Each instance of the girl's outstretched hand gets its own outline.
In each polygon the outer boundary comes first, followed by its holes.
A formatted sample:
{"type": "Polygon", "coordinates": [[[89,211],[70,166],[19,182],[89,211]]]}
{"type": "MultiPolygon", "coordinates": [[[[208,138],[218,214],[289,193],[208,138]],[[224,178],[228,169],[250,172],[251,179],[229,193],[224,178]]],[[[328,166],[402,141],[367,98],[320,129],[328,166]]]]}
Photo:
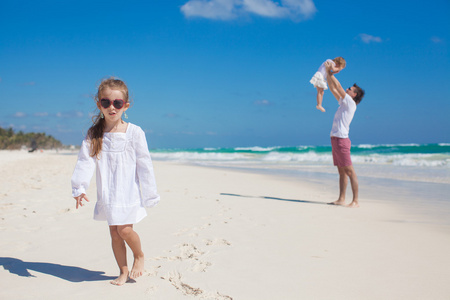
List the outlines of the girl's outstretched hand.
{"type": "Polygon", "coordinates": [[[85,194],[84,193],[79,196],[78,197],[74,197],[74,198],[77,202],[76,204],[76,208],[77,210],[79,206],[83,206],[82,201],[84,198],[88,203],[89,201],[85,194]]]}

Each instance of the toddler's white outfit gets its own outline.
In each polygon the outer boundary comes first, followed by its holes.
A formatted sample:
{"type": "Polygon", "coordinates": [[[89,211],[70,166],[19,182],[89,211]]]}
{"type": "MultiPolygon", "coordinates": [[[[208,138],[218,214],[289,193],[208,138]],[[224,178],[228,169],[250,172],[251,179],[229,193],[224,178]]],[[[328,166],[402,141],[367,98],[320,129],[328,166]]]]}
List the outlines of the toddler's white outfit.
{"type": "Polygon", "coordinates": [[[78,160],[72,178],[72,196],[76,197],[87,191],[94,171],[96,169],[97,199],[94,212],[94,220],[106,220],[109,225],[117,225],[134,224],[140,221],[147,215],[145,207],[153,207],[159,202],[160,198],[157,191],[153,167],[144,131],[138,126],[129,123],[125,133],[116,132],[112,133],[104,132],[102,149],[98,157],[90,157],[90,141],[86,138],[83,142],[78,156],[78,160]]]}
{"type": "Polygon", "coordinates": [[[314,87],[319,87],[325,89],[323,90],[327,90],[328,89],[327,82],[327,74],[325,64],[326,62],[330,62],[334,68],[336,65],[334,61],[330,59],[327,59],[319,68],[318,70],[311,79],[310,82],[310,83],[314,85],[314,87]]]}

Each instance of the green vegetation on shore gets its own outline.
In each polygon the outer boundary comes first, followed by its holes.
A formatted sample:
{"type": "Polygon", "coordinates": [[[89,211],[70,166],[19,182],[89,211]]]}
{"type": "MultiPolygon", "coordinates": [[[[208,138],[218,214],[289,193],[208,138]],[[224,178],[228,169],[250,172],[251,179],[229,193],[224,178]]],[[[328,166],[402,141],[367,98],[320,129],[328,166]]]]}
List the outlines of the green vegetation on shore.
{"type": "Polygon", "coordinates": [[[44,133],[25,133],[21,131],[15,133],[12,128],[4,129],[0,127],[0,149],[5,149],[10,150],[21,149],[23,145],[29,148],[50,149],[55,148],[59,148],[63,146],[61,142],[53,137],[44,133]]]}

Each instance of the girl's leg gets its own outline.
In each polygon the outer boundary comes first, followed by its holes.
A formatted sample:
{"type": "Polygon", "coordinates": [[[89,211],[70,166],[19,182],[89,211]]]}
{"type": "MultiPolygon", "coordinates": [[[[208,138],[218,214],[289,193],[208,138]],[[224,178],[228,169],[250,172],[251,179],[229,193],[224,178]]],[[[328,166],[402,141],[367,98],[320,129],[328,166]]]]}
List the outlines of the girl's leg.
{"type": "Polygon", "coordinates": [[[316,108],[321,111],[324,112],[325,112],[325,110],[322,106],[323,97],[324,93],[324,89],[319,87],[315,87],[317,88],[317,104],[316,108]]]}
{"type": "Polygon", "coordinates": [[[110,232],[112,243],[112,247],[116,261],[120,269],[120,273],[119,277],[112,281],[111,280],[111,284],[118,285],[123,285],[128,279],[129,271],[128,271],[126,255],[126,248],[124,239],[120,235],[118,231],[118,226],[110,226],[110,232]]]}
{"type": "Polygon", "coordinates": [[[130,273],[130,279],[134,279],[142,275],[144,270],[144,254],[142,250],[139,236],[133,229],[132,223],[127,225],[121,225],[117,226],[118,228],[118,232],[121,238],[126,241],[126,242],[132,251],[134,256],[134,261],[132,269],[130,273]]]}

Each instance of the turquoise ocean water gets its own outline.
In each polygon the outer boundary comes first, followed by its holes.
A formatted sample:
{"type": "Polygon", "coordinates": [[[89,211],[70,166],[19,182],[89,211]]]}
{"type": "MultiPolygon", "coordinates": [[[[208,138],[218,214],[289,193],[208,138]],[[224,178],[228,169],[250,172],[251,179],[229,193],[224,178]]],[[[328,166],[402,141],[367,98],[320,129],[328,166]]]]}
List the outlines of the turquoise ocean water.
{"type": "MultiPolygon", "coordinates": [[[[276,147],[247,147],[225,148],[177,149],[152,150],[152,157],[156,160],[175,161],[210,166],[279,171],[283,171],[292,173],[305,172],[326,173],[335,172],[332,162],[331,146],[306,146],[286,147],[278,146],[276,147]]],[[[379,178],[387,178],[440,183],[450,183],[450,143],[442,143],[440,144],[427,144],[423,145],[417,144],[375,145],[356,145],[351,147],[352,159],[356,169],[360,171],[362,176],[369,176],[379,178]]]]}
{"type": "MultiPolygon", "coordinates": [[[[450,226],[450,158],[450,143],[438,144],[402,144],[380,145],[354,145],[351,150],[353,164],[358,176],[360,189],[360,197],[363,202],[365,197],[379,201],[384,201],[398,205],[413,215],[420,215],[430,223],[450,226]]],[[[157,161],[167,161],[211,167],[227,168],[286,177],[301,182],[307,182],[312,188],[325,189],[338,193],[338,176],[332,161],[331,146],[306,146],[286,147],[278,146],[273,147],[202,148],[198,149],[157,149],[151,150],[152,158],[157,161]]],[[[316,199],[300,199],[313,201],[316,199]]],[[[348,197],[352,194],[349,190],[348,197]]],[[[234,191],[223,191],[230,193],[234,191]]]]}

